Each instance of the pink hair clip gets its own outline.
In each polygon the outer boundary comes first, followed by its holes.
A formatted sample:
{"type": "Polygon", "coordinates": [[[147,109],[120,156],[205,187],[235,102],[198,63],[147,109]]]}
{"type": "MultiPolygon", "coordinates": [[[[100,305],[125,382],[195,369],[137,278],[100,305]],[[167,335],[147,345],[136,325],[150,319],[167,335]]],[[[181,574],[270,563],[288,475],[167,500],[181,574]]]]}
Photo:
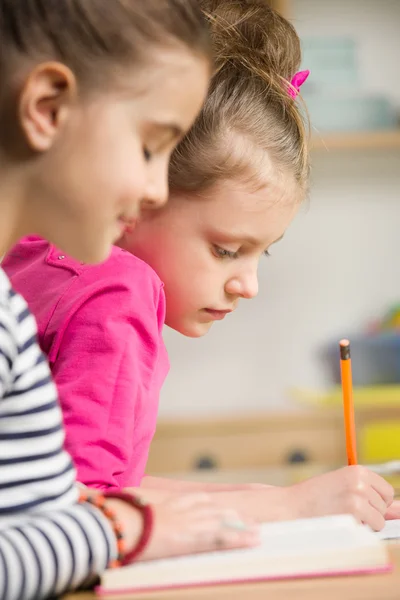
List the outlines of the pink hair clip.
{"type": "Polygon", "coordinates": [[[299,93],[301,87],[307,79],[310,73],[309,69],[304,71],[301,71],[295,74],[290,83],[290,88],[289,86],[288,92],[291,97],[295,99],[299,93]]]}

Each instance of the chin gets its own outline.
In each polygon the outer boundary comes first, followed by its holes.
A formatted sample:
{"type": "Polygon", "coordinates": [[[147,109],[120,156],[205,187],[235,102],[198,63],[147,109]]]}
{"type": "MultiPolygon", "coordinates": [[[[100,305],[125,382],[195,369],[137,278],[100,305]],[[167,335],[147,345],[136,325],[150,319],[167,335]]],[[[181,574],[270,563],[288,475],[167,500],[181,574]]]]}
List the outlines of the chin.
{"type": "Polygon", "coordinates": [[[200,323],[179,323],[171,324],[166,322],[167,325],[176,331],[187,337],[194,338],[199,338],[205,336],[211,328],[213,324],[212,322],[200,323]]]}

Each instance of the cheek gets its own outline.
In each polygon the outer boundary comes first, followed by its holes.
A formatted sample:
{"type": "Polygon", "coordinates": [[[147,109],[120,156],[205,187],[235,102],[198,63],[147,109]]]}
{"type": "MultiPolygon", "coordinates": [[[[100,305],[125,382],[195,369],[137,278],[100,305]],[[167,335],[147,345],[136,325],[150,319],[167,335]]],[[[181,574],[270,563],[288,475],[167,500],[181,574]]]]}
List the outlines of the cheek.
{"type": "Polygon", "coordinates": [[[188,305],[192,304],[192,299],[196,292],[196,285],[192,276],[183,269],[175,267],[171,265],[169,268],[165,267],[163,271],[164,279],[161,277],[165,284],[165,290],[168,304],[171,309],[176,309],[183,310],[187,309],[188,305]]]}
{"type": "Polygon", "coordinates": [[[129,198],[142,200],[145,196],[148,176],[148,167],[140,153],[136,152],[118,154],[108,157],[108,165],[106,171],[106,175],[109,182],[114,189],[118,190],[120,194],[129,198]]]}
{"type": "Polygon", "coordinates": [[[212,282],[208,276],[207,272],[198,272],[191,270],[186,271],[182,270],[179,274],[177,271],[174,277],[173,284],[169,286],[169,295],[171,306],[174,310],[179,311],[184,315],[191,317],[200,310],[208,306],[212,303],[210,299],[216,294],[213,288],[212,282]]]}
{"type": "Polygon", "coordinates": [[[183,316],[197,310],[202,304],[202,299],[207,293],[205,278],[196,270],[195,266],[186,261],[182,262],[170,260],[167,262],[165,261],[159,274],[165,285],[165,291],[167,299],[167,305],[169,312],[178,315],[183,316]]]}
{"type": "Polygon", "coordinates": [[[149,264],[156,272],[164,284],[167,298],[167,306],[170,312],[181,311],[186,312],[203,306],[205,299],[209,295],[210,283],[213,278],[213,259],[209,254],[208,247],[205,251],[194,235],[189,235],[183,238],[179,236],[179,231],[173,228],[167,219],[166,221],[158,222],[154,228],[151,224],[141,223],[133,234],[133,243],[130,249],[134,254],[149,264]]]}
{"type": "Polygon", "coordinates": [[[146,183],[148,175],[148,166],[144,159],[139,139],[125,131],[121,132],[119,126],[104,133],[100,140],[92,140],[92,153],[86,153],[86,165],[88,173],[87,182],[90,187],[98,193],[103,192],[104,197],[108,193],[113,196],[117,195],[136,201],[144,196],[146,183]]]}

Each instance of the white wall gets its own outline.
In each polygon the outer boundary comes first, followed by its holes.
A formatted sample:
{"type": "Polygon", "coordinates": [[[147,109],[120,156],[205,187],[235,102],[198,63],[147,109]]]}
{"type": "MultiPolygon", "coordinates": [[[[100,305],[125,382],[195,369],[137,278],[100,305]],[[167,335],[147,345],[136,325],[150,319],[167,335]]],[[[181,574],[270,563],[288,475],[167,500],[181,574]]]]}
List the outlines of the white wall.
{"type": "MultiPolygon", "coordinates": [[[[186,414],[211,414],[250,410],[265,410],[290,406],[287,389],[294,386],[322,386],[328,383],[318,358],[318,350],[322,344],[359,329],[393,302],[400,301],[400,151],[340,152],[315,154],[311,201],[289,231],[283,242],[274,247],[271,259],[262,260],[260,271],[260,293],[256,300],[243,302],[238,311],[219,324],[202,340],[189,340],[167,329],[165,337],[170,354],[172,369],[162,394],[161,415],[171,417],[186,414]]],[[[384,91],[400,103],[400,0],[295,0],[295,24],[302,33],[354,33],[362,44],[362,69],[367,88],[384,91]]]]}

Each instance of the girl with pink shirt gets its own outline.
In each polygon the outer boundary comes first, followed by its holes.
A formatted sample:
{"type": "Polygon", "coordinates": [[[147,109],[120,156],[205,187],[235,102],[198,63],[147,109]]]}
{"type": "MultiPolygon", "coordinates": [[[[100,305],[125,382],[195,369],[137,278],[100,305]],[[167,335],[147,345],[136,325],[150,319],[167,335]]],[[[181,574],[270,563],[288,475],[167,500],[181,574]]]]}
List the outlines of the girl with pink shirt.
{"type": "Polygon", "coordinates": [[[242,486],[193,484],[143,476],[149,447],[156,425],[159,392],[168,370],[168,360],[160,332],[164,323],[186,336],[199,337],[206,334],[214,322],[236,309],[241,299],[252,299],[258,292],[257,271],[260,259],[285,233],[307,194],[309,179],[309,153],[306,129],[297,95],[306,73],[296,74],[300,63],[300,40],[291,25],[261,1],[200,0],[211,24],[217,66],[204,108],[191,130],[173,154],[170,172],[170,199],[166,206],[156,211],[144,210],[137,224],[129,227],[108,261],[95,267],[78,263],[38,238],[24,239],[7,258],[4,266],[17,289],[22,290],[38,320],[41,347],[47,353],[59,389],[67,432],[67,447],[74,458],[80,480],[90,486],[105,488],[139,486],[145,496],[159,498],[183,491],[206,490],[213,493],[216,504],[233,506],[244,514],[261,521],[349,512],[378,530],[383,527],[385,515],[396,516],[392,487],[377,475],[362,467],[348,467],[287,488],[258,485],[242,486]]]}

